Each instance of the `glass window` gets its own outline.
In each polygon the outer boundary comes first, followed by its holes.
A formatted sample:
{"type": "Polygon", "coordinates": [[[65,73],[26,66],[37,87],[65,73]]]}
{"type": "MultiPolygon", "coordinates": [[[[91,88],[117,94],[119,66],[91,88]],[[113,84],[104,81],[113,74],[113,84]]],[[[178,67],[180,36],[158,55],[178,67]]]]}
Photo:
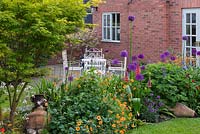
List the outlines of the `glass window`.
{"type": "Polygon", "coordinates": [[[102,21],[102,40],[104,41],[115,42],[119,42],[120,40],[120,14],[118,13],[103,13],[102,18],[103,16],[102,21]]]}

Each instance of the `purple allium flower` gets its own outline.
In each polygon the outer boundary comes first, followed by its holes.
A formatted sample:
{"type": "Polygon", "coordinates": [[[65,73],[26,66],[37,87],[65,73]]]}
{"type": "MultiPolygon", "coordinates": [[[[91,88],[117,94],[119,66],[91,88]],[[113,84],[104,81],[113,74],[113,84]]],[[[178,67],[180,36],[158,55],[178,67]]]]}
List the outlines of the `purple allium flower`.
{"type": "Polygon", "coordinates": [[[73,76],[72,75],[68,77],[68,81],[71,81],[69,82],[73,81],[73,76]]]}
{"type": "Polygon", "coordinates": [[[119,64],[119,60],[118,59],[114,59],[113,61],[112,59],[112,64],[117,65],[115,64],[119,64]]]}
{"type": "Polygon", "coordinates": [[[166,56],[164,55],[166,54],[161,54],[160,56],[161,60],[164,60],[166,56]]]}
{"type": "Polygon", "coordinates": [[[195,55],[196,55],[197,51],[196,48],[192,48],[192,54],[195,55]]]}
{"type": "Polygon", "coordinates": [[[171,54],[167,51],[163,53],[165,54],[164,55],[167,57],[171,54]]]}
{"type": "Polygon", "coordinates": [[[130,21],[134,21],[135,20],[135,16],[128,16],[128,20],[130,21]]]}
{"type": "Polygon", "coordinates": [[[173,55],[170,59],[173,61],[176,59],[173,55]]]}
{"type": "Polygon", "coordinates": [[[65,67],[65,70],[68,70],[68,67],[65,67]]]}
{"type": "Polygon", "coordinates": [[[134,64],[129,64],[128,67],[129,70],[134,71],[136,70],[136,65],[134,64]]]}
{"type": "Polygon", "coordinates": [[[197,51],[197,56],[200,56],[200,51],[197,51]]]}
{"type": "Polygon", "coordinates": [[[182,40],[186,40],[187,41],[188,40],[188,36],[182,36],[182,40]]]}
{"type": "Polygon", "coordinates": [[[137,56],[132,56],[132,61],[136,61],[137,60],[137,56]]]}
{"type": "Polygon", "coordinates": [[[141,70],[145,70],[145,65],[143,65],[139,68],[141,68],[141,70]]]}
{"type": "Polygon", "coordinates": [[[144,59],[144,55],[143,54],[139,54],[138,57],[140,59],[144,59]]]}
{"type": "Polygon", "coordinates": [[[157,99],[160,99],[160,96],[157,96],[157,99]]]}
{"type": "Polygon", "coordinates": [[[120,54],[121,57],[127,57],[128,55],[128,54],[127,50],[122,50],[120,54]]]}
{"type": "Polygon", "coordinates": [[[142,74],[137,74],[135,77],[136,80],[141,81],[145,78],[144,77],[142,74]]]}

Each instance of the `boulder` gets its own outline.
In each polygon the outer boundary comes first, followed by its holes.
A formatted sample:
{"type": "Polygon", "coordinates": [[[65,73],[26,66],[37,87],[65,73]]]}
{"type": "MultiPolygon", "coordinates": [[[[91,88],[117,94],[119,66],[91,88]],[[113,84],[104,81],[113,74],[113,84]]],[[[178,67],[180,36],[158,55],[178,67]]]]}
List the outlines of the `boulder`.
{"type": "Polygon", "coordinates": [[[180,117],[195,117],[196,115],[195,111],[185,105],[181,103],[176,103],[176,106],[174,108],[170,108],[170,112],[171,110],[173,112],[175,116],[180,117]]]}

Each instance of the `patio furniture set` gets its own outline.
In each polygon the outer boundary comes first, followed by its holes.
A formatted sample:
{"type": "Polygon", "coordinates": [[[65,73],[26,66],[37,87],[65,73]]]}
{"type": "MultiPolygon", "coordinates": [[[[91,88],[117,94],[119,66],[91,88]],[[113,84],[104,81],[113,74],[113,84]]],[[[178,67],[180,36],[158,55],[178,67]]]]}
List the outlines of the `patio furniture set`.
{"type": "Polygon", "coordinates": [[[108,59],[105,58],[103,53],[102,49],[94,48],[86,48],[83,57],[78,61],[68,61],[67,57],[67,53],[65,49],[62,53],[63,65],[63,71],[65,72],[63,76],[63,80],[65,80],[66,67],[67,67],[70,74],[74,75],[74,77],[79,77],[83,72],[84,71],[88,71],[94,68],[97,72],[98,73],[102,75],[106,75],[107,72],[115,74],[120,74],[118,75],[124,76],[126,67],[127,58],[125,56],[124,60],[118,62],[117,65],[112,63],[112,60],[108,59]]]}

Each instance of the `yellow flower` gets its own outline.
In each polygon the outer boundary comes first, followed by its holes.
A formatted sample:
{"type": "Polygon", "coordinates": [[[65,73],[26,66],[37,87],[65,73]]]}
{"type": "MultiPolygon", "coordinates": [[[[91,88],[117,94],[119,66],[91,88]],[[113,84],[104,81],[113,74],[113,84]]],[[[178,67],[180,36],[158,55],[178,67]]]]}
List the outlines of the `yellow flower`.
{"type": "Polygon", "coordinates": [[[80,127],[76,127],[76,131],[80,131],[80,127]]]}
{"type": "Polygon", "coordinates": [[[78,88],[81,88],[81,85],[78,85],[78,88]]]}
{"type": "Polygon", "coordinates": [[[78,76],[77,78],[76,76],[75,80],[79,80],[78,76]]]}
{"type": "Polygon", "coordinates": [[[112,127],[115,128],[116,126],[116,124],[112,124],[112,127]]]}
{"type": "Polygon", "coordinates": [[[93,131],[93,129],[94,128],[90,127],[90,131],[93,131]]]}
{"type": "Polygon", "coordinates": [[[102,125],[103,123],[102,119],[100,122],[99,120],[99,125],[102,125]]]}
{"type": "Polygon", "coordinates": [[[118,115],[117,113],[116,118],[118,118],[119,120],[120,116],[119,113],[118,115]]]}
{"type": "Polygon", "coordinates": [[[80,126],[82,123],[82,121],[78,121],[77,124],[77,126],[80,126]]]}
{"type": "Polygon", "coordinates": [[[112,114],[113,112],[114,111],[108,110],[108,112],[112,114]]]}
{"type": "Polygon", "coordinates": [[[97,120],[101,120],[101,116],[97,116],[97,118],[96,116],[97,120]]]}
{"type": "Polygon", "coordinates": [[[133,128],[136,126],[133,124],[130,126],[133,128]]]}
{"type": "Polygon", "coordinates": [[[133,79],[129,79],[131,80],[129,81],[133,83],[135,81],[133,79]]]}
{"type": "Polygon", "coordinates": [[[133,90],[136,90],[136,87],[134,87],[133,90]]]}
{"type": "Polygon", "coordinates": [[[10,123],[6,126],[11,127],[13,125],[10,123]]]}
{"type": "Polygon", "coordinates": [[[130,116],[128,117],[132,117],[132,113],[127,114],[130,116]]]}
{"type": "Polygon", "coordinates": [[[124,90],[127,86],[128,85],[123,85],[124,90]]]}
{"type": "Polygon", "coordinates": [[[68,90],[68,86],[67,87],[66,85],[65,90],[68,90]]]}

